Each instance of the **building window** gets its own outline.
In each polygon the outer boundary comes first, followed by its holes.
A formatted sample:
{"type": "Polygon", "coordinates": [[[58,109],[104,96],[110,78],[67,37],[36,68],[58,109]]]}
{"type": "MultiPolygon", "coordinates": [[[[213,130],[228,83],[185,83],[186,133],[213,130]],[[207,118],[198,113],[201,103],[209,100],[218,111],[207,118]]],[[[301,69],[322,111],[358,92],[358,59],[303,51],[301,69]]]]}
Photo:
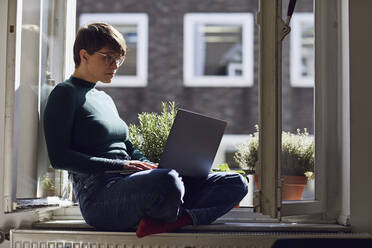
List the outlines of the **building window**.
{"type": "Polygon", "coordinates": [[[189,13],[184,16],[184,85],[194,87],[245,87],[253,85],[253,59],[254,55],[253,44],[253,15],[249,13],[212,13],[189,13]]]}
{"type": "Polygon", "coordinates": [[[291,39],[290,50],[291,55],[290,66],[290,80],[291,86],[296,87],[314,87],[314,17],[313,13],[298,13],[293,16],[291,21],[292,23],[290,41],[291,39]]]}
{"type": "Polygon", "coordinates": [[[79,18],[79,26],[93,22],[105,22],[112,25],[122,33],[127,43],[127,58],[123,65],[117,71],[116,75],[113,79],[111,84],[101,84],[98,86],[119,87],[143,87],[147,85],[148,65],[148,16],[144,13],[129,14],[117,13],[82,13],[79,18]]]}

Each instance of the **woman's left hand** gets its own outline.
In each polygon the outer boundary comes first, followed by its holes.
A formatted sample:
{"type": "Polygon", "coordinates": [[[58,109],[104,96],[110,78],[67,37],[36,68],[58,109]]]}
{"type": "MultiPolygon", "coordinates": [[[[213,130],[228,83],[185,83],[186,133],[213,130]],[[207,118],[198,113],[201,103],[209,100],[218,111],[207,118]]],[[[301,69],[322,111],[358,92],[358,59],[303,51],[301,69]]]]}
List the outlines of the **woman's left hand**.
{"type": "Polygon", "coordinates": [[[137,160],[129,160],[131,161],[126,161],[124,165],[124,171],[125,169],[136,170],[140,170],[138,171],[147,170],[156,169],[158,166],[157,162],[156,164],[154,164],[137,160]]]}

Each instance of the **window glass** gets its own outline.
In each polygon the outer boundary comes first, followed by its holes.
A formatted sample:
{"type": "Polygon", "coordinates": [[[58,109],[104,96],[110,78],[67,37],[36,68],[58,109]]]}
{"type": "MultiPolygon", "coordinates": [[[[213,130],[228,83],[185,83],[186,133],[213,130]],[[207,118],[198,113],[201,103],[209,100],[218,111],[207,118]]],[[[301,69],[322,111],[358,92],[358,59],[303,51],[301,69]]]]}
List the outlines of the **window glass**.
{"type": "Polygon", "coordinates": [[[194,70],[196,76],[202,76],[206,75],[211,76],[242,76],[242,29],[241,25],[211,25],[197,24],[195,38],[194,42],[195,42],[194,70]]]}
{"type": "Polygon", "coordinates": [[[184,18],[184,82],[185,86],[202,87],[244,87],[253,85],[253,42],[254,38],[253,29],[253,15],[250,13],[226,13],[222,14],[212,13],[187,13],[184,18]]]}
{"type": "Polygon", "coordinates": [[[294,87],[314,87],[314,22],[313,13],[306,12],[308,13],[295,13],[292,20],[292,31],[290,37],[290,46],[291,60],[290,64],[291,74],[291,85],[294,87]]]}
{"type": "Polygon", "coordinates": [[[138,25],[134,24],[130,25],[131,24],[118,24],[114,26],[118,29],[118,31],[122,33],[126,41],[127,46],[127,50],[128,50],[125,62],[125,65],[120,67],[119,68],[116,75],[120,75],[133,76],[137,75],[137,60],[138,54],[137,50],[138,44],[138,25]]]}
{"type": "MultiPolygon", "coordinates": [[[[198,2],[189,9],[181,2],[175,1],[166,8],[144,7],[141,11],[148,13],[149,21],[144,24],[143,19],[147,19],[147,14],[135,13],[137,8],[123,1],[117,1],[115,10],[105,9],[105,14],[98,5],[91,5],[85,2],[78,2],[77,8],[78,26],[92,22],[102,21],[111,24],[123,34],[129,47],[126,60],[115,76],[113,82],[102,89],[113,98],[122,119],[128,124],[138,124],[138,114],[145,112],[161,112],[161,102],[174,101],[179,107],[228,121],[228,125],[213,164],[213,168],[217,169],[218,165],[227,163],[232,170],[240,170],[240,165],[234,158],[237,146],[249,140],[248,134],[253,134],[258,120],[258,100],[257,67],[254,69],[254,62],[258,57],[258,39],[255,35],[254,15],[257,11],[258,1],[252,0],[245,3],[238,3],[242,11],[237,13],[235,3],[229,3],[224,6],[213,5],[213,9],[198,2]],[[134,83],[141,75],[143,56],[142,50],[143,42],[148,42],[148,71],[147,88],[108,88],[115,86],[129,87],[141,85],[134,83]],[[200,7],[197,14],[193,12],[196,6],[200,7]],[[150,36],[148,40],[143,34],[148,32],[150,36]]],[[[253,190],[249,190],[250,200],[244,200],[241,206],[253,206],[253,190]]]]}
{"type": "MultiPolygon", "coordinates": [[[[315,200],[315,191],[315,151],[314,128],[314,33],[313,0],[306,0],[298,3],[290,24],[292,33],[283,40],[282,63],[282,166],[281,171],[282,177],[282,201],[305,200],[315,200]]],[[[288,5],[283,5],[284,9],[288,5]]]]}
{"type": "Polygon", "coordinates": [[[80,26],[94,22],[103,22],[111,24],[114,27],[123,35],[127,43],[127,56],[125,61],[121,67],[120,66],[115,76],[110,84],[99,84],[100,87],[143,87],[147,85],[148,51],[148,18],[147,14],[141,13],[81,13],[78,17],[79,22],[77,26],[80,26]]]}
{"type": "MultiPolygon", "coordinates": [[[[65,28],[66,18],[66,7],[71,1],[64,3],[57,1],[44,1],[42,5],[40,1],[29,0],[31,1],[23,1],[21,30],[19,46],[20,61],[19,80],[15,83],[14,136],[14,142],[13,157],[16,185],[15,197],[18,204],[20,199],[53,196],[60,196],[66,198],[71,198],[72,192],[68,184],[67,172],[53,169],[50,164],[47,153],[43,131],[43,113],[48,96],[56,83],[64,80],[64,73],[67,64],[64,47],[67,41],[65,28]]],[[[32,205],[34,203],[26,203],[32,205]]]]}

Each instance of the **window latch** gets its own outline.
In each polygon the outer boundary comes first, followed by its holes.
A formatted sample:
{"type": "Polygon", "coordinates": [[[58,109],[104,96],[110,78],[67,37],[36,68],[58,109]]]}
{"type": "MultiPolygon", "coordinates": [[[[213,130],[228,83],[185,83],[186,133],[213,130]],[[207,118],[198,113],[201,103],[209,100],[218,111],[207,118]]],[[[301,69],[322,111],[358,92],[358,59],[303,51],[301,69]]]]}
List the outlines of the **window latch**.
{"type": "Polygon", "coordinates": [[[291,29],[289,25],[280,18],[278,18],[278,23],[277,21],[278,28],[278,32],[280,42],[281,41],[290,33],[291,29]]]}
{"type": "Polygon", "coordinates": [[[281,41],[290,33],[291,29],[289,25],[290,21],[294,11],[296,3],[296,0],[290,0],[287,11],[287,17],[285,23],[280,17],[279,19],[277,23],[278,23],[278,28],[279,32],[278,34],[279,36],[279,40],[281,41]]]}

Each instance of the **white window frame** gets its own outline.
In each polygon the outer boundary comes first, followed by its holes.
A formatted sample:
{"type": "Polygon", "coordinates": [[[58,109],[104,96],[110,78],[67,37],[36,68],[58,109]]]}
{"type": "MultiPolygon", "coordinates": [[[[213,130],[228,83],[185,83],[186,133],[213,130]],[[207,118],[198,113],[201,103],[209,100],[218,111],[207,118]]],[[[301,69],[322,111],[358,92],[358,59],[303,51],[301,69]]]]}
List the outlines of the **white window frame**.
{"type": "Polygon", "coordinates": [[[137,58],[136,64],[137,74],[136,76],[132,76],[116,75],[110,84],[106,84],[100,83],[99,86],[102,87],[146,87],[148,79],[148,15],[145,13],[81,13],[79,20],[80,26],[93,22],[104,22],[108,23],[112,25],[119,24],[133,24],[137,25],[138,29],[137,58]]]}
{"type": "Polygon", "coordinates": [[[183,75],[184,85],[187,87],[249,87],[253,86],[253,78],[254,68],[253,64],[254,54],[254,47],[253,43],[254,35],[254,29],[253,14],[249,13],[188,13],[184,15],[184,31],[183,70],[183,75]],[[242,66],[242,76],[195,76],[194,70],[195,52],[195,24],[219,24],[242,25],[242,59],[243,57],[242,66]]]}
{"type": "Polygon", "coordinates": [[[300,215],[322,214],[324,219],[333,220],[339,219],[339,203],[343,196],[341,191],[336,185],[340,185],[342,181],[341,175],[335,175],[334,172],[343,170],[340,166],[344,155],[340,148],[343,142],[340,136],[344,123],[340,122],[340,118],[347,109],[343,107],[338,106],[340,99],[342,99],[342,77],[343,69],[340,65],[342,62],[343,54],[342,47],[345,41],[339,38],[342,33],[340,1],[330,1],[314,0],[314,21],[314,40],[315,84],[314,95],[315,107],[314,111],[315,115],[315,197],[313,201],[290,201],[282,202],[281,216],[300,215]],[[328,11],[333,8],[337,11],[328,11]]]}
{"type": "MultiPolygon", "coordinates": [[[[7,16],[8,21],[5,26],[7,31],[10,25],[14,27],[15,32],[5,33],[6,41],[6,54],[4,64],[0,62],[1,68],[6,68],[3,78],[5,83],[4,92],[4,102],[0,102],[1,106],[0,114],[2,114],[0,125],[3,128],[0,133],[1,140],[4,141],[4,150],[0,150],[0,157],[4,174],[3,187],[3,212],[8,213],[17,211],[17,195],[18,179],[17,168],[14,164],[14,160],[13,151],[19,150],[21,147],[14,147],[14,118],[15,114],[14,109],[15,90],[20,84],[20,80],[22,71],[20,67],[22,49],[21,45],[23,5],[22,7],[22,1],[9,1],[7,7],[7,16]],[[6,63],[6,67],[2,66],[6,63]]],[[[54,31],[58,30],[58,36],[53,36],[53,39],[48,40],[48,45],[58,48],[58,56],[50,56],[49,58],[61,63],[54,68],[53,76],[57,76],[58,81],[64,80],[67,74],[70,75],[73,69],[72,56],[66,53],[72,52],[72,48],[67,50],[65,48],[73,44],[75,29],[75,24],[76,0],[67,0],[51,5],[53,16],[61,22],[53,22],[55,26],[51,27],[54,31]]],[[[41,97],[40,92],[44,90],[43,80],[47,80],[46,74],[40,75],[41,70],[44,74],[47,68],[40,68],[43,65],[41,51],[42,46],[41,42],[43,37],[42,33],[39,33],[40,44],[37,49],[40,50],[31,56],[36,64],[34,66],[39,67],[37,74],[38,86],[38,97],[41,97]]],[[[39,6],[35,6],[34,11],[40,11],[32,14],[33,22],[40,18],[40,23],[35,24],[43,28],[43,11],[49,6],[39,2],[39,6]]],[[[41,135],[40,128],[40,111],[41,106],[39,98],[38,106],[39,114],[39,119],[30,122],[37,121],[30,132],[34,136],[41,135]]],[[[38,148],[38,156],[43,156],[44,152],[41,144],[35,144],[38,148]]],[[[19,114],[24,116],[25,112],[20,110],[19,114]]],[[[35,147],[26,147],[25,149],[32,149],[35,147]]],[[[38,174],[40,168],[35,168],[38,174]]],[[[29,166],[33,165],[31,160],[29,166]]]]}
{"type": "MultiPolygon", "coordinates": [[[[302,22],[310,22],[314,23],[314,14],[306,12],[307,13],[295,13],[291,20],[290,46],[290,85],[294,87],[314,87],[314,82],[315,78],[311,76],[301,76],[301,59],[302,55],[301,44],[302,44],[301,39],[302,30],[301,25],[302,22]]],[[[315,63],[315,57],[314,59],[314,65],[315,63]]],[[[314,67],[315,69],[315,64],[314,67]]]]}
{"type": "MultiPolygon", "coordinates": [[[[330,20],[334,20],[338,13],[331,15],[329,9],[335,5],[321,0],[316,0],[317,6],[315,11],[317,16],[316,27],[319,27],[316,43],[317,62],[316,64],[317,78],[316,82],[320,85],[316,89],[316,134],[316,150],[317,162],[321,162],[322,168],[316,172],[318,178],[322,177],[321,189],[322,193],[321,198],[324,200],[322,204],[317,206],[311,203],[298,204],[294,203],[291,205],[298,208],[292,208],[289,204],[286,212],[284,204],[282,211],[292,214],[298,214],[321,213],[325,215],[334,216],[334,212],[331,212],[332,202],[338,203],[340,195],[333,195],[335,189],[329,185],[338,185],[340,179],[338,174],[332,173],[338,168],[334,168],[338,163],[340,158],[337,148],[341,141],[336,137],[340,129],[339,125],[333,125],[338,119],[335,109],[339,108],[333,103],[338,99],[340,92],[334,89],[332,85],[327,85],[325,82],[329,81],[338,84],[340,70],[334,73],[332,65],[334,64],[328,62],[337,61],[337,56],[330,58],[329,48],[335,47],[333,41],[338,38],[337,34],[332,34],[333,24],[330,20]],[[317,211],[311,211],[297,211],[301,205],[308,205],[307,210],[312,209],[317,211]],[[331,42],[326,34],[332,36],[331,42]],[[331,175],[327,179],[325,175],[331,175]],[[328,198],[327,203],[324,201],[328,198]]],[[[0,102],[1,106],[0,113],[3,113],[0,124],[4,127],[3,123],[6,122],[5,117],[9,117],[4,114],[8,106],[5,98],[9,95],[4,91],[0,94],[5,96],[0,102]]],[[[0,137],[4,141],[5,149],[11,140],[6,134],[7,130],[3,129],[0,133],[0,137]]],[[[4,175],[8,175],[12,179],[12,173],[6,173],[12,171],[12,167],[4,166],[4,175]]],[[[4,181],[4,198],[6,198],[11,191],[4,181]]],[[[2,161],[6,161],[5,157],[6,153],[4,150],[0,150],[0,157],[2,161]]],[[[15,53],[10,52],[12,56],[7,60],[10,61],[15,58],[15,53]]],[[[7,74],[13,72],[14,66],[12,68],[8,67],[7,74]]],[[[14,80],[7,79],[7,84],[14,83],[14,80]]],[[[4,210],[8,205],[7,198],[5,199],[4,210]]],[[[2,66],[1,70],[4,70],[4,63],[0,63],[2,66]]],[[[0,43],[3,48],[5,43],[0,43]]],[[[341,53],[337,53],[339,57],[341,53]]]]}

